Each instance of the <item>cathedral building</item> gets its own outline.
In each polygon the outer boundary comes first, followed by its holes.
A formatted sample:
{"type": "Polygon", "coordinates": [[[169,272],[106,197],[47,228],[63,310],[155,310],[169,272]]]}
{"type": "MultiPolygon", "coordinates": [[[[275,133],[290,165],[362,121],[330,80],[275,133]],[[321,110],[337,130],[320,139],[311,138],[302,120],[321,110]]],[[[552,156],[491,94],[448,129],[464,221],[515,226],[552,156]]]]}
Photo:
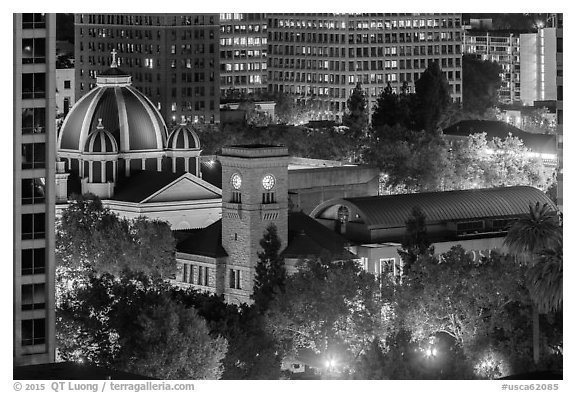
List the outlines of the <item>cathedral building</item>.
{"type": "Polygon", "coordinates": [[[111,67],[97,76],[96,87],[77,102],[64,121],[57,140],[58,158],[56,180],[56,198],[61,211],[71,194],[91,193],[101,198],[106,206],[122,216],[133,218],[142,215],[147,217],[167,220],[174,229],[188,229],[205,227],[220,218],[221,206],[221,190],[201,179],[199,157],[201,152],[199,139],[193,128],[184,121],[169,131],[160,113],[148,98],[132,86],[131,76],[117,67],[114,50],[111,67]]]}

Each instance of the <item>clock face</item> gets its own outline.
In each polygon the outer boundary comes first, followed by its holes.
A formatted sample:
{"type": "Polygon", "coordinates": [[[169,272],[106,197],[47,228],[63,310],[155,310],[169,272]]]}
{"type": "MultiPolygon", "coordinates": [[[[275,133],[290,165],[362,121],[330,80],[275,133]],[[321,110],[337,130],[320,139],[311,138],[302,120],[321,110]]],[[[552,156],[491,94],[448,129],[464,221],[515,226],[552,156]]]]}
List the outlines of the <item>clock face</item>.
{"type": "Polygon", "coordinates": [[[273,175],[269,174],[268,173],[262,180],[262,184],[265,190],[270,190],[274,187],[275,183],[275,179],[273,175]]]}
{"type": "Polygon", "coordinates": [[[234,173],[231,178],[231,182],[233,187],[236,189],[240,189],[242,181],[240,174],[236,173],[234,173]]]}

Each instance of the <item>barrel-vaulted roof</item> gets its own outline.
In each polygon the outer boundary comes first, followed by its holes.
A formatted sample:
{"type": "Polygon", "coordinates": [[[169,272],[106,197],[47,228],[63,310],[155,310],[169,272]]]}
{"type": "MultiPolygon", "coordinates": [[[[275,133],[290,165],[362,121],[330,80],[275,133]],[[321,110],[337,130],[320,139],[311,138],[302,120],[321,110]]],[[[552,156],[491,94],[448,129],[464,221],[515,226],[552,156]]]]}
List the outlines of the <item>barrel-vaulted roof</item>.
{"type": "Polygon", "coordinates": [[[530,203],[547,204],[555,208],[554,203],[542,192],[535,188],[527,186],[516,186],[499,188],[437,192],[350,198],[340,198],[327,201],[316,207],[310,215],[315,218],[333,218],[335,209],[340,206],[346,206],[359,216],[350,217],[351,221],[362,222],[372,229],[401,227],[405,226],[405,222],[412,214],[412,209],[416,206],[420,207],[426,216],[427,223],[456,221],[474,219],[494,217],[508,217],[528,213],[530,203]]]}

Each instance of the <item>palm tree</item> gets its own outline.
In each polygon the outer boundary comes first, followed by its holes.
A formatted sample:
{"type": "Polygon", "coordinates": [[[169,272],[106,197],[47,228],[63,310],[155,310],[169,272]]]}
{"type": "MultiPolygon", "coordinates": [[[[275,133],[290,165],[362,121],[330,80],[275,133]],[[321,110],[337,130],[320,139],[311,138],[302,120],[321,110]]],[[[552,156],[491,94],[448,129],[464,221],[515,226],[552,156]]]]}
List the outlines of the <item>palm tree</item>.
{"type": "Polygon", "coordinates": [[[543,272],[550,268],[544,269],[545,262],[538,263],[538,255],[546,250],[554,250],[562,240],[562,232],[557,213],[547,204],[529,204],[529,212],[518,219],[509,230],[504,241],[510,252],[531,265],[531,271],[528,284],[533,304],[532,308],[533,330],[533,353],[534,363],[538,364],[540,356],[539,333],[539,305],[546,304],[548,298],[534,298],[543,290],[545,281],[553,277],[547,273],[543,276],[538,276],[538,272],[543,272]],[[538,291],[533,287],[531,283],[538,283],[538,291]],[[543,277],[547,277],[543,282],[543,277]]]}
{"type": "Polygon", "coordinates": [[[531,297],[541,313],[546,313],[558,311],[562,309],[563,299],[563,292],[562,288],[563,278],[563,243],[561,237],[560,240],[554,248],[549,248],[539,251],[533,266],[527,271],[527,281],[531,297]]]}

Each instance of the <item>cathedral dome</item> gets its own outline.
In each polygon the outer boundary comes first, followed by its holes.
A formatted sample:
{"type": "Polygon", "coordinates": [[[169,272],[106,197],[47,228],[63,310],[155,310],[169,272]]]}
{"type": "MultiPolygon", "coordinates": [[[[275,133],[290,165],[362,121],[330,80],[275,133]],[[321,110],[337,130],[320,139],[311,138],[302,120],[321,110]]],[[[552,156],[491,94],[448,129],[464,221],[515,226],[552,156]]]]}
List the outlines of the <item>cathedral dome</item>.
{"type": "Polygon", "coordinates": [[[174,128],[170,134],[166,145],[167,149],[174,150],[200,149],[200,142],[198,137],[196,133],[191,126],[187,125],[186,123],[182,123],[174,128]]]}
{"type": "Polygon", "coordinates": [[[99,123],[95,131],[94,129],[88,136],[84,149],[84,153],[97,154],[118,154],[118,145],[112,134],[106,130],[104,128],[101,122],[102,119],[98,119],[99,123]]]}
{"type": "Polygon", "coordinates": [[[111,68],[97,76],[97,86],[81,98],[73,107],[63,123],[58,139],[58,150],[62,152],[82,152],[86,145],[90,131],[95,129],[100,118],[104,127],[111,134],[119,147],[119,153],[154,151],[163,151],[166,142],[167,132],[166,125],[158,110],[147,97],[131,85],[131,77],[119,69],[114,60],[111,68]]]}

